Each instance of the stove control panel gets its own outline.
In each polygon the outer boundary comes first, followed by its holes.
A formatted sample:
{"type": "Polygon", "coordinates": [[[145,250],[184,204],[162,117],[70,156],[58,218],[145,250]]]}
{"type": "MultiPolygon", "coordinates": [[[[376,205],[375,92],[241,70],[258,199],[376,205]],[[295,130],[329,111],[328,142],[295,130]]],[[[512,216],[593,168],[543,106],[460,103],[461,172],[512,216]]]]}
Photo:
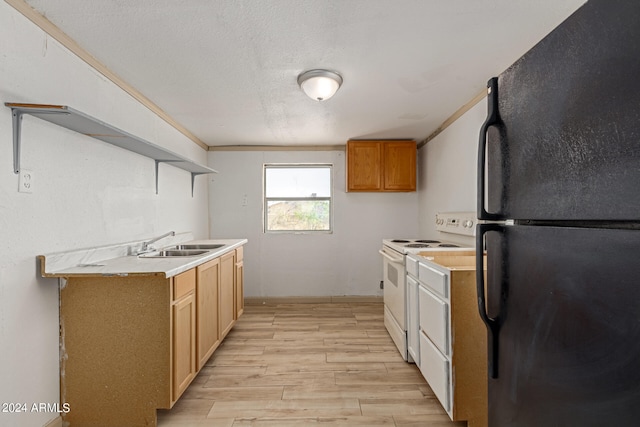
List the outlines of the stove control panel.
{"type": "Polygon", "coordinates": [[[477,222],[477,217],[476,212],[453,212],[449,213],[436,213],[436,230],[443,232],[468,236],[475,236],[475,226],[477,222]]]}

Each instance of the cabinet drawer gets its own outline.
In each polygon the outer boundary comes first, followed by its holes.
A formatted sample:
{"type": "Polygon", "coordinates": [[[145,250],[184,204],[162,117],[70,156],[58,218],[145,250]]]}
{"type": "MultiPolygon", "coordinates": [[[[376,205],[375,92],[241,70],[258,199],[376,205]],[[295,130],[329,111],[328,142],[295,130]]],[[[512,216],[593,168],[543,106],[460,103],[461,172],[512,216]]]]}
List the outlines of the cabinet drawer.
{"type": "Polygon", "coordinates": [[[177,300],[191,292],[195,290],[196,276],[196,269],[194,268],[178,275],[173,278],[174,285],[173,286],[173,299],[177,300]]]}
{"type": "Polygon", "coordinates": [[[407,255],[406,260],[406,269],[407,273],[417,278],[419,277],[418,269],[418,260],[414,259],[407,255]]]}
{"type": "Polygon", "coordinates": [[[448,314],[449,309],[448,304],[436,296],[424,287],[419,285],[419,304],[420,328],[445,355],[449,355],[449,323],[448,314]]]}
{"type": "Polygon", "coordinates": [[[236,256],[236,263],[237,263],[243,260],[243,246],[239,246],[241,247],[236,248],[235,252],[236,256]]]}
{"type": "Polygon", "coordinates": [[[421,283],[436,293],[447,299],[449,295],[448,288],[448,275],[429,266],[423,263],[419,263],[419,278],[421,283]]]}
{"type": "Polygon", "coordinates": [[[437,349],[425,335],[421,331],[420,336],[420,369],[424,377],[432,390],[441,403],[446,412],[451,412],[450,379],[449,371],[450,369],[449,360],[443,355],[437,349]]]}

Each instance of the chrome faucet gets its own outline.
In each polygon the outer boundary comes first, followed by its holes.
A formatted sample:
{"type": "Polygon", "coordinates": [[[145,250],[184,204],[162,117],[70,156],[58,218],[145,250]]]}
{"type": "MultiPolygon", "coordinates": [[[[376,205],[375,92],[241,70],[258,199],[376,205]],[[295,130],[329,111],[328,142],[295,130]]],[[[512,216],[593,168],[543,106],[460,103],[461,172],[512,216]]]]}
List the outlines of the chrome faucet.
{"type": "Polygon", "coordinates": [[[139,253],[142,253],[150,251],[149,245],[169,236],[175,236],[175,231],[171,231],[169,232],[164,234],[160,236],[147,241],[142,243],[142,246],[139,253]]]}

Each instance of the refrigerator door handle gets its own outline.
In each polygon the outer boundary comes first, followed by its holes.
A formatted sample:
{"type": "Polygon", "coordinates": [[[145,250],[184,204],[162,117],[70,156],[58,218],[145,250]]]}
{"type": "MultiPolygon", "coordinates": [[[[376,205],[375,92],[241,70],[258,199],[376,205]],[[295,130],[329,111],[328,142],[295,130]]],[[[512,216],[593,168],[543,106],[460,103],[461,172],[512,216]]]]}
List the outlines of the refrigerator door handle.
{"type": "Polygon", "coordinates": [[[499,215],[490,213],[486,211],[485,206],[486,192],[485,175],[486,157],[487,133],[489,128],[500,123],[498,101],[498,78],[494,77],[489,80],[487,84],[487,98],[488,104],[487,117],[481,128],[479,138],[477,175],[477,211],[478,219],[483,220],[496,220],[503,218],[499,215]]]}
{"type": "Polygon", "coordinates": [[[485,292],[484,261],[484,234],[490,231],[503,232],[503,226],[499,224],[490,223],[488,224],[480,224],[477,226],[476,239],[476,279],[477,293],[479,313],[481,318],[486,325],[488,330],[488,369],[490,378],[498,378],[498,355],[500,322],[500,315],[493,318],[490,317],[487,312],[485,292]]]}

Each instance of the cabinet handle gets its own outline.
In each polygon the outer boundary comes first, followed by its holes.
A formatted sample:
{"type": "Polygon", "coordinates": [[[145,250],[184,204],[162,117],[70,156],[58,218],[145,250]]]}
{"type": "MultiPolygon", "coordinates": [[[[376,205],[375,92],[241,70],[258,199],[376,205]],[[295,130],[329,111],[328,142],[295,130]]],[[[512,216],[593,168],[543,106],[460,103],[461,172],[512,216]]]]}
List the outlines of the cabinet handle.
{"type": "Polygon", "coordinates": [[[484,262],[483,250],[484,244],[484,234],[488,232],[493,231],[503,233],[504,226],[497,224],[480,224],[477,226],[476,241],[476,279],[477,293],[479,313],[488,330],[488,362],[489,376],[492,378],[498,378],[499,335],[501,324],[501,319],[500,314],[492,318],[488,316],[485,297],[484,262]]]}
{"type": "Polygon", "coordinates": [[[485,179],[486,157],[487,135],[488,129],[492,126],[500,124],[498,101],[498,78],[494,77],[487,82],[487,92],[488,108],[486,120],[481,127],[479,139],[477,174],[477,209],[478,219],[483,220],[492,220],[501,219],[500,215],[487,212],[485,208],[486,188],[485,179]]]}

